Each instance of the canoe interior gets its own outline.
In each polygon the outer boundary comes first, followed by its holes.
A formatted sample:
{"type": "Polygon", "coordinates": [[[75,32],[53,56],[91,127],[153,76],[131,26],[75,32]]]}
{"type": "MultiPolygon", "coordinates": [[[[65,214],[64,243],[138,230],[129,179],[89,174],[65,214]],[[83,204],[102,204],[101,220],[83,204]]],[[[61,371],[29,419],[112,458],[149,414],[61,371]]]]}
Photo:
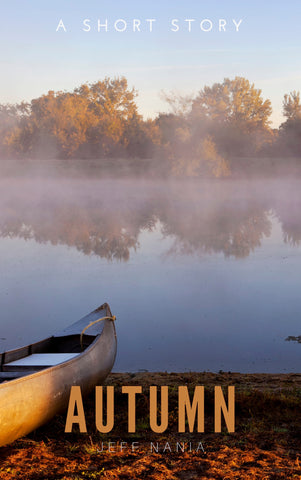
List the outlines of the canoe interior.
{"type": "MultiPolygon", "coordinates": [[[[79,334],[73,334],[64,336],[53,336],[32,344],[13,350],[5,352],[0,354],[0,383],[34,373],[60,363],[60,358],[62,362],[75,357],[73,355],[82,353],[79,334]],[[32,357],[35,361],[31,361],[32,357]],[[21,359],[25,360],[23,363],[21,359]]],[[[83,351],[95,340],[96,335],[83,335],[83,351]]]]}

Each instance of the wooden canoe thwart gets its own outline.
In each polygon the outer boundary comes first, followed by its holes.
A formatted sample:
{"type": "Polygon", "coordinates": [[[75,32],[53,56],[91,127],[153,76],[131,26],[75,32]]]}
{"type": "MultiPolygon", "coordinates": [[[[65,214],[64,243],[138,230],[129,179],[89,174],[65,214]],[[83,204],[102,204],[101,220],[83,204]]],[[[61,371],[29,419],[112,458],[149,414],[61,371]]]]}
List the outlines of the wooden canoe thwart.
{"type": "Polygon", "coordinates": [[[112,369],[115,360],[117,344],[115,326],[109,305],[105,304],[72,325],[50,337],[30,345],[0,354],[1,367],[0,374],[0,446],[10,443],[32,431],[48,421],[55,415],[67,407],[71,386],[79,385],[84,395],[102,383],[112,369]],[[103,317],[109,317],[100,322],[96,321],[103,317]]]}

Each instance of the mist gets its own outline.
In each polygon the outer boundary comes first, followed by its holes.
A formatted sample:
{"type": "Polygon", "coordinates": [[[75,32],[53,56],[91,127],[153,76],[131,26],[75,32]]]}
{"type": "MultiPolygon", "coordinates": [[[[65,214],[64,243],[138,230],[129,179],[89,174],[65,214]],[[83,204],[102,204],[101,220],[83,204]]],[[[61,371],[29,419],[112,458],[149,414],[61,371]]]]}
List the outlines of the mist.
{"type": "Polygon", "coordinates": [[[93,254],[111,260],[115,259],[129,261],[131,251],[139,250],[139,235],[144,231],[152,231],[158,228],[163,236],[172,239],[168,254],[201,254],[222,253],[225,257],[246,258],[271,235],[272,220],[276,218],[281,227],[283,241],[298,246],[301,240],[301,218],[299,214],[301,203],[301,195],[298,180],[292,179],[276,180],[211,180],[160,180],[136,178],[113,179],[73,178],[45,178],[40,174],[34,178],[23,177],[15,178],[8,177],[0,181],[0,199],[1,203],[0,222],[0,237],[32,239],[40,243],[62,244],[73,247],[87,255],[93,254]]]}
{"type": "Polygon", "coordinates": [[[288,94],[284,105],[286,121],[276,130],[270,127],[271,103],[247,79],[236,77],[201,89],[196,95],[185,98],[168,97],[169,111],[161,113],[154,120],[145,120],[139,114],[135,100],[137,92],[129,88],[125,78],[110,79],[80,86],[72,92],[50,92],[25,104],[0,107],[0,254],[3,272],[0,284],[0,299],[3,309],[1,344],[4,349],[43,338],[108,300],[114,314],[121,318],[118,334],[119,347],[116,367],[118,371],[155,370],[237,370],[248,372],[296,371],[300,354],[299,342],[285,342],[286,338],[299,338],[300,293],[299,289],[301,229],[300,207],[299,94],[288,94]]]}
{"type": "Polygon", "coordinates": [[[48,171],[72,176],[91,175],[118,177],[123,176],[142,176],[158,178],[228,178],[271,177],[296,174],[300,176],[300,128],[301,108],[299,92],[293,91],[283,97],[283,114],[286,120],[276,129],[271,128],[272,105],[269,99],[263,98],[261,91],[243,77],[227,78],[210,86],[204,86],[195,94],[183,96],[172,93],[165,95],[167,112],[159,112],[155,119],[145,119],[139,114],[136,99],[138,93],[134,88],[130,89],[124,76],[80,85],[71,92],[51,91],[27,103],[23,102],[15,105],[0,105],[0,170],[7,174],[29,171],[48,171]]]}

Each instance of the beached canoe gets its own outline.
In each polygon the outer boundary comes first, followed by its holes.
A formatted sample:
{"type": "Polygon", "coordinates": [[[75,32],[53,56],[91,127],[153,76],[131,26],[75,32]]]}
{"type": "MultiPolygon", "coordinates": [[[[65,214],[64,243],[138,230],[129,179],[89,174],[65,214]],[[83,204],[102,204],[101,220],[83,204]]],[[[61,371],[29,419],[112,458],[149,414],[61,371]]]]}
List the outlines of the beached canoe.
{"type": "Polygon", "coordinates": [[[108,303],[102,306],[69,327],[39,342],[0,354],[1,365],[0,378],[0,446],[7,444],[27,434],[48,421],[57,413],[65,409],[68,404],[71,385],[79,385],[83,394],[87,393],[97,385],[101,385],[113,367],[116,354],[116,335],[114,321],[108,303]],[[96,321],[103,317],[110,317],[100,321],[96,321]]]}

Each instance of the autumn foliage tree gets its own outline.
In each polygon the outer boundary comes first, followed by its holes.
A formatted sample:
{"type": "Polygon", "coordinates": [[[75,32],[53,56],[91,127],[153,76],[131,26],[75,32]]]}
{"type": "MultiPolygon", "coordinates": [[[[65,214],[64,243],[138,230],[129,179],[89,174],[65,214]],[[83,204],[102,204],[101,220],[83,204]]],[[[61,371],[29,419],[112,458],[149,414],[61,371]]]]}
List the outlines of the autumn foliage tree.
{"type": "Polygon", "coordinates": [[[300,91],[294,91],[289,94],[285,94],[284,96],[283,105],[283,114],[287,119],[288,120],[295,119],[301,116],[300,91]]]}
{"type": "Polygon", "coordinates": [[[135,98],[137,94],[134,89],[128,90],[127,79],[123,78],[113,80],[108,78],[90,85],[83,85],[75,90],[75,94],[84,100],[90,120],[86,140],[94,154],[107,155],[122,149],[125,145],[123,135],[126,127],[133,117],[137,115],[137,107],[135,102],[135,98]]]}
{"type": "Polygon", "coordinates": [[[119,152],[123,152],[126,145],[124,134],[126,127],[133,117],[137,118],[137,107],[135,101],[136,93],[135,89],[129,89],[125,78],[114,79],[106,78],[93,84],[83,84],[72,92],[56,92],[50,91],[45,95],[31,101],[30,108],[30,114],[21,119],[17,127],[10,132],[6,139],[6,144],[12,149],[24,155],[46,155],[62,157],[89,156],[104,156],[119,152]]]}
{"type": "Polygon", "coordinates": [[[263,98],[261,91],[243,77],[225,78],[222,82],[203,87],[196,95],[182,95],[172,92],[164,95],[170,112],[160,113],[156,118],[146,120],[139,114],[136,102],[137,93],[134,88],[130,88],[125,77],[107,79],[81,85],[70,92],[62,91],[51,91],[27,103],[16,105],[0,105],[0,157],[78,159],[92,158],[109,166],[112,158],[128,159],[127,165],[134,171],[142,171],[147,163],[153,172],[183,176],[199,176],[222,177],[238,171],[242,173],[247,170],[249,156],[258,160],[250,163],[260,170],[260,156],[285,154],[301,156],[301,105],[299,92],[294,91],[283,98],[283,113],[286,119],[277,131],[270,128],[271,101],[263,98]],[[148,161],[138,163],[140,158],[148,161]]]}
{"type": "Polygon", "coordinates": [[[229,175],[231,164],[236,168],[236,162],[232,162],[234,157],[242,157],[258,155],[261,148],[272,140],[272,132],[270,128],[271,102],[262,98],[261,90],[255,88],[247,79],[240,77],[232,79],[227,78],[221,83],[216,83],[212,86],[205,86],[194,98],[170,94],[166,96],[166,100],[172,112],[164,115],[160,114],[157,120],[161,132],[162,146],[171,163],[171,171],[178,174],[199,176],[206,175],[217,177],[229,175]]]}
{"type": "Polygon", "coordinates": [[[22,103],[18,105],[8,104],[0,105],[0,152],[1,156],[9,155],[9,148],[6,139],[11,136],[12,132],[16,129],[24,117],[28,116],[29,110],[29,106],[26,102],[22,102],[22,103]]]}
{"type": "Polygon", "coordinates": [[[246,79],[242,77],[236,77],[233,79],[225,78],[222,83],[216,83],[211,87],[205,86],[199,93],[192,104],[191,117],[195,127],[195,135],[201,134],[205,131],[211,135],[216,143],[220,152],[227,155],[248,155],[257,153],[262,145],[268,138],[271,134],[269,118],[272,112],[271,104],[270,100],[263,100],[261,89],[258,89],[246,79]]]}

